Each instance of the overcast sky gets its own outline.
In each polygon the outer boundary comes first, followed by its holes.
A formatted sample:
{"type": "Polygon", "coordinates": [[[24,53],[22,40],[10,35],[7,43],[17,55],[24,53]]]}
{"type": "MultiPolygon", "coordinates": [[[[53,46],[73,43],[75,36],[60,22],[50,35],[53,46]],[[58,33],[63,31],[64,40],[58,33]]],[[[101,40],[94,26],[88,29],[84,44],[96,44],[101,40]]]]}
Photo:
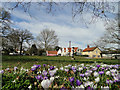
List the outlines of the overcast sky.
{"type": "MultiPolygon", "coordinates": [[[[73,21],[72,16],[71,8],[70,4],[67,5],[63,8],[65,9],[58,9],[55,11],[53,11],[54,12],[48,14],[45,8],[47,7],[43,6],[39,9],[38,8],[35,3],[32,3],[32,6],[30,10],[30,13],[32,17],[30,17],[28,13],[26,13],[20,8],[15,9],[12,11],[10,11],[11,15],[11,20],[13,23],[13,25],[12,25],[14,28],[27,29],[32,33],[33,33],[34,37],[35,37],[44,29],[48,28],[54,30],[58,36],[59,40],[59,46],[64,47],[68,47],[69,45],[69,41],[71,41],[71,46],[76,46],[82,49],[86,48],[87,44],[91,44],[101,37],[104,33],[105,32],[104,21],[98,18],[97,17],[97,22],[90,24],[87,23],[92,20],[91,15],[91,13],[87,12],[83,13],[84,19],[84,21],[80,16],[76,17],[73,21]],[[87,24],[87,27],[85,23],[85,21],[87,24]]],[[[4,8],[6,8],[10,6],[14,5],[14,3],[11,3],[6,5],[8,6],[4,8]]],[[[113,18],[114,15],[113,16],[111,13],[110,18],[113,18]]],[[[54,10],[54,8],[56,8],[55,6],[53,9],[54,10]]]]}

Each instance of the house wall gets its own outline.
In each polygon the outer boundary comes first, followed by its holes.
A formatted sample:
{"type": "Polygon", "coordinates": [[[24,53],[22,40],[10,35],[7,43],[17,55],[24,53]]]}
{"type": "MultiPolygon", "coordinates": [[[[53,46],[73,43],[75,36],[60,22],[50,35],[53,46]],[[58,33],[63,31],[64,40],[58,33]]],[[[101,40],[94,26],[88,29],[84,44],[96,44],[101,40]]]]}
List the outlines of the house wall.
{"type": "Polygon", "coordinates": [[[93,51],[82,52],[82,55],[89,55],[89,57],[94,58],[101,58],[101,54],[100,56],[101,51],[97,48],[93,51]]]}

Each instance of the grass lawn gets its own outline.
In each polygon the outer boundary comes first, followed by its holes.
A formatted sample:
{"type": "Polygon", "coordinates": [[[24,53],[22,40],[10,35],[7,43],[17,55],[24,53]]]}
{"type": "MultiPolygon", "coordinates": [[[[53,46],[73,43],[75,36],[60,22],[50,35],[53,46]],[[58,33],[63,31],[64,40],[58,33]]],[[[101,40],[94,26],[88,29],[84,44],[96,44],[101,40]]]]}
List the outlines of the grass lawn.
{"type": "Polygon", "coordinates": [[[84,63],[87,64],[94,63],[94,61],[98,62],[99,63],[104,62],[102,63],[111,64],[120,64],[120,61],[115,59],[110,60],[112,59],[87,59],[83,57],[75,56],[75,60],[71,60],[71,57],[65,56],[54,56],[56,57],[52,56],[53,57],[49,56],[50,57],[46,56],[2,56],[2,68],[4,69],[10,67],[8,68],[13,68],[14,66],[21,67],[30,68],[32,65],[37,64],[37,65],[40,64],[40,65],[45,64],[55,65],[59,67],[60,66],[62,65],[60,64],[64,65],[73,64],[71,65],[84,63]]]}

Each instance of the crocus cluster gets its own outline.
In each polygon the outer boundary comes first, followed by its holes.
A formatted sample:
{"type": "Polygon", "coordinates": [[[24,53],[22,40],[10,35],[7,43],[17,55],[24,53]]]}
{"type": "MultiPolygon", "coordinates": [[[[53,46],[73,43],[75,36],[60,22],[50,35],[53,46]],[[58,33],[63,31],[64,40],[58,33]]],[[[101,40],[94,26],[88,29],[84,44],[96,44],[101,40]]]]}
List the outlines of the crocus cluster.
{"type": "MultiPolygon", "coordinates": [[[[29,79],[28,77],[32,77],[33,79],[28,87],[28,89],[31,89],[35,87],[41,87],[45,89],[48,88],[59,88],[63,89],[74,88],[83,88],[89,90],[95,89],[98,88],[100,89],[109,88],[113,89],[118,88],[120,89],[120,84],[119,86],[120,80],[120,65],[111,65],[100,63],[95,63],[91,64],[82,64],[76,65],[78,64],[72,65],[68,65],[59,67],[51,65],[44,64],[42,65],[33,65],[30,70],[26,69],[25,69],[22,67],[19,71],[19,68],[15,67],[14,66],[13,72],[16,72],[17,75],[20,70],[20,74],[22,70],[26,72],[28,76],[26,77],[29,79]],[[37,86],[32,86],[32,85],[36,85],[37,86]]],[[[0,70],[0,73],[4,75],[6,75],[6,73],[10,73],[7,71],[10,71],[10,68],[6,68],[5,70],[0,70]]],[[[11,82],[11,83],[15,83],[18,79],[16,79],[11,82]]]]}

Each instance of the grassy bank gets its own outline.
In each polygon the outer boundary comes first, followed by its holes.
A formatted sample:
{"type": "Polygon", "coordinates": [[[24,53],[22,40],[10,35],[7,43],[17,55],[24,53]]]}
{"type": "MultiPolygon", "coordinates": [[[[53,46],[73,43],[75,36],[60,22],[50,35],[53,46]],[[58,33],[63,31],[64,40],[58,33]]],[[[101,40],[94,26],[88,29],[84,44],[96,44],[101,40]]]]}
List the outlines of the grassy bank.
{"type": "Polygon", "coordinates": [[[75,60],[71,60],[71,57],[63,56],[62,57],[60,56],[56,57],[58,56],[54,57],[40,56],[2,56],[2,67],[3,69],[8,67],[10,68],[15,66],[20,67],[22,66],[26,68],[30,68],[32,65],[37,64],[42,64],[40,65],[44,64],[48,64],[52,65],[61,66],[61,64],[64,65],[73,64],[71,65],[76,64],[84,63],[86,64],[90,63],[89,64],[94,62],[95,61],[99,63],[103,62],[101,63],[112,64],[120,64],[120,61],[115,59],[111,60],[112,59],[87,59],[83,57],[75,56],[75,60]]]}

